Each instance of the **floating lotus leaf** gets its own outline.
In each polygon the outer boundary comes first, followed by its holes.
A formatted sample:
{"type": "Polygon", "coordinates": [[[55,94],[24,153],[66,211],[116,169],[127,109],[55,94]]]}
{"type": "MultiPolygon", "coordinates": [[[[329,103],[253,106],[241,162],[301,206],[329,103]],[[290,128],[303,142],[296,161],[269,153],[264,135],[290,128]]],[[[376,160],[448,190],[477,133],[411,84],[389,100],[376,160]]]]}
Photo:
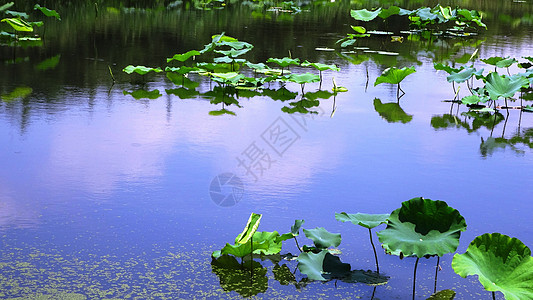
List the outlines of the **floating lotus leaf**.
{"type": "Polygon", "coordinates": [[[449,82],[455,82],[460,83],[464,82],[469,79],[474,75],[478,77],[482,76],[484,69],[478,70],[476,68],[472,67],[468,67],[463,69],[462,70],[461,68],[459,72],[454,72],[450,74],[447,78],[448,83],[449,82]]]}
{"type": "Polygon", "coordinates": [[[376,18],[380,13],[382,9],[378,8],[377,10],[373,11],[369,11],[366,9],[355,10],[351,10],[350,13],[351,17],[355,19],[355,20],[364,21],[370,21],[376,18]]]}
{"type": "Polygon", "coordinates": [[[483,103],[488,101],[488,99],[484,98],[483,99],[481,98],[477,95],[468,95],[470,96],[463,97],[461,100],[462,103],[466,105],[470,105],[480,103],[478,102],[483,102],[483,103]]]}
{"type": "Polygon", "coordinates": [[[404,78],[411,74],[416,72],[415,67],[413,66],[411,67],[406,67],[399,69],[395,67],[388,68],[383,71],[381,75],[377,78],[374,84],[374,86],[376,86],[382,83],[399,84],[402,80],[403,82],[404,78]]]}
{"type": "Polygon", "coordinates": [[[155,68],[143,66],[137,66],[129,65],[123,69],[124,72],[128,74],[132,74],[134,72],[141,75],[144,75],[150,72],[155,72],[157,73],[162,72],[164,71],[160,68],[159,67],[155,68]]]}
{"type": "Polygon", "coordinates": [[[488,74],[486,78],[486,88],[492,100],[496,100],[501,97],[505,98],[509,98],[514,96],[514,94],[520,90],[522,86],[529,85],[529,80],[522,76],[514,76],[510,77],[506,76],[500,76],[497,72],[493,72],[488,74]]]}
{"type": "Polygon", "coordinates": [[[5,22],[11,26],[14,30],[22,32],[33,32],[33,27],[27,22],[19,18],[5,18],[0,21],[1,22],[5,22]]]}
{"type": "Polygon", "coordinates": [[[54,17],[58,20],[61,20],[60,15],[54,10],[49,9],[45,7],[41,7],[39,4],[35,4],[34,9],[35,10],[39,10],[45,15],[48,17],[54,17]]]}
{"type": "Polygon", "coordinates": [[[341,242],[341,235],[337,234],[331,233],[322,227],[318,227],[314,229],[303,229],[305,236],[313,241],[315,246],[320,249],[324,249],[330,247],[338,247],[341,242]]]}
{"type": "Polygon", "coordinates": [[[533,257],[531,257],[531,250],[519,240],[499,233],[493,233],[480,235],[472,241],[464,254],[455,254],[452,261],[452,267],[456,273],[465,278],[470,275],[477,275],[480,282],[487,291],[498,291],[502,292],[507,300],[533,299],[533,257]]]}
{"type": "Polygon", "coordinates": [[[380,116],[390,123],[394,123],[399,122],[404,123],[408,123],[412,120],[413,116],[408,114],[402,109],[398,103],[382,103],[380,99],[376,98],[373,103],[374,105],[374,109],[378,112],[380,116]]]}
{"type": "Polygon", "coordinates": [[[456,292],[448,289],[449,290],[443,290],[436,293],[435,293],[425,300],[452,300],[455,298],[456,292]]]}
{"type": "Polygon", "coordinates": [[[235,240],[236,245],[237,244],[243,244],[247,243],[256,231],[259,225],[262,216],[261,214],[251,213],[246,225],[244,228],[243,232],[238,235],[235,240]]]}
{"type": "Polygon", "coordinates": [[[390,214],[366,214],[362,213],[350,214],[343,212],[341,213],[335,213],[335,217],[338,221],[345,222],[351,222],[355,225],[359,225],[366,228],[371,229],[376,227],[387,222],[387,220],[390,214]]]}
{"type": "Polygon", "coordinates": [[[217,259],[213,259],[211,263],[212,271],[214,273],[219,277],[220,285],[225,292],[234,291],[243,297],[251,297],[264,292],[268,289],[268,279],[266,275],[268,270],[262,266],[259,262],[254,261],[248,262],[243,266],[233,257],[228,255],[224,255],[217,259]]]}
{"type": "Polygon", "coordinates": [[[459,244],[460,232],[466,230],[466,223],[464,219],[458,211],[448,206],[446,202],[437,200],[438,201],[417,197],[402,203],[402,207],[392,212],[387,223],[387,228],[377,233],[379,239],[386,251],[396,255],[400,253],[404,256],[415,256],[419,257],[435,255],[442,256],[447,253],[454,252],[457,248],[459,244]]]}

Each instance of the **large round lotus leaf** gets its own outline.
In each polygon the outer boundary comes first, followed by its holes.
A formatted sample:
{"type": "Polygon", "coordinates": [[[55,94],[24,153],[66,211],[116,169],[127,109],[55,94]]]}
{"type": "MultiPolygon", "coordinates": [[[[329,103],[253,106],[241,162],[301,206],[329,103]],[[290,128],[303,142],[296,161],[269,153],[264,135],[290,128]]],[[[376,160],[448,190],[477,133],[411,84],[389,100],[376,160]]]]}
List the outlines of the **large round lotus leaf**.
{"type": "Polygon", "coordinates": [[[406,67],[399,69],[395,67],[391,67],[384,70],[381,75],[377,78],[373,86],[377,86],[377,85],[382,83],[399,84],[400,82],[404,80],[404,78],[411,74],[416,72],[415,67],[413,66],[411,67],[406,67]]]}
{"type": "Polygon", "coordinates": [[[335,217],[338,221],[345,222],[351,222],[355,225],[359,225],[369,229],[371,229],[387,222],[387,220],[390,214],[366,214],[362,213],[350,214],[344,212],[340,213],[335,213],[335,217]]]}
{"type": "Polygon", "coordinates": [[[455,254],[453,258],[452,265],[455,272],[463,277],[471,275],[478,275],[479,282],[489,291],[498,291],[502,292],[507,300],[529,299],[533,299],[533,257],[531,257],[531,250],[518,239],[497,233],[485,234],[477,237],[472,241],[464,254],[455,254]]]}
{"type": "Polygon", "coordinates": [[[389,253],[402,256],[414,256],[421,257],[429,255],[436,255],[441,256],[447,253],[456,251],[459,244],[460,232],[466,230],[466,223],[464,219],[457,210],[450,207],[443,201],[436,201],[419,197],[402,203],[402,207],[392,212],[387,223],[387,228],[377,233],[379,240],[382,244],[383,248],[389,253]]]}

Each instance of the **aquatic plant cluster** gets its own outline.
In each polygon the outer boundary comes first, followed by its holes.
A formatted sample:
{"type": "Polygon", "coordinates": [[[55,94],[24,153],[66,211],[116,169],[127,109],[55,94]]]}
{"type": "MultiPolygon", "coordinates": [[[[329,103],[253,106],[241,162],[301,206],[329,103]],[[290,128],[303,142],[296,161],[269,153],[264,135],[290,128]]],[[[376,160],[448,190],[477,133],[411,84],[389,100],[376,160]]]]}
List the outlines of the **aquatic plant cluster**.
{"type": "MultiPolygon", "coordinates": [[[[14,6],[15,2],[8,2],[0,7],[0,16],[4,14],[5,18],[0,19],[0,21],[9,25],[13,32],[2,30],[0,30],[0,42],[4,42],[10,45],[19,44],[25,46],[38,45],[42,44],[41,37],[35,32],[35,28],[42,27],[45,23],[42,21],[29,21],[29,15],[24,12],[9,10],[14,6]]],[[[33,9],[40,11],[45,17],[52,17],[60,21],[61,19],[60,15],[54,10],[35,4],[33,9]]]]}
{"type": "MultiPolygon", "coordinates": [[[[322,72],[328,70],[339,71],[338,66],[299,60],[301,59],[289,57],[270,58],[265,62],[253,63],[240,57],[254,48],[251,44],[226,35],[223,33],[212,36],[212,41],[201,50],[192,50],[179,54],[167,59],[169,65],[165,67],[166,77],[180,88],[166,90],[166,94],[173,94],[183,99],[195,97],[201,95],[211,100],[211,104],[222,104],[221,110],[210,111],[211,115],[236,114],[226,108],[232,105],[241,107],[237,98],[242,97],[268,96],[274,100],[292,100],[297,98],[298,93],[287,90],[285,84],[289,82],[299,84],[301,88],[301,98],[282,108],[283,112],[316,113],[311,109],[321,104],[317,98],[330,98],[338,93],[347,91],[347,89],[336,85],[334,78],[332,92],[324,91],[317,93],[305,93],[304,88],[307,83],[319,82],[321,87],[323,79],[322,72]],[[217,84],[212,90],[202,94],[195,90],[200,84],[190,79],[190,74],[195,74],[204,77],[217,84]],[[308,72],[302,73],[293,73],[289,70],[291,66],[306,67],[311,67],[318,71],[319,75],[308,72]],[[211,52],[222,56],[213,57],[209,62],[198,62],[200,56],[206,56],[211,52]],[[281,83],[281,87],[273,90],[268,87],[275,82],[281,83]],[[279,68],[273,68],[266,64],[274,65],[279,68]]],[[[151,72],[158,73],[164,72],[162,68],[129,65],[122,70],[129,74],[136,73],[143,76],[151,72]]],[[[138,99],[143,98],[155,99],[162,95],[158,90],[148,91],[141,89],[133,92],[124,91],[124,94],[129,94],[138,99]]]]}
{"type": "MultiPolygon", "coordinates": [[[[326,281],[338,280],[348,283],[362,283],[374,286],[374,294],[377,286],[387,284],[389,277],[380,272],[377,253],[372,237],[372,229],[382,224],[387,227],[376,233],[386,254],[398,256],[401,260],[406,257],[416,258],[414,269],[412,295],[415,300],[416,275],[419,258],[437,257],[434,292],[428,299],[453,299],[456,293],[452,290],[437,291],[437,277],[440,266],[440,256],[457,251],[461,233],[467,229],[466,221],[459,211],[451,207],[444,201],[427,199],[417,197],[402,203],[401,207],[388,214],[336,213],[335,218],[342,222],[350,222],[368,229],[370,239],[374,252],[376,271],[364,270],[352,270],[350,264],[341,262],[338,247],[341,243],[341,234],[328,232],[325,228],[303,229],[303,233],[314,245],[300,246],[297,239],[304,220],[296,220],[289,233],[257,231],[262,215],[252,212],[244,229],[235,239],[233,244],[227,243],[223,248],[212,253],[212,271],[219,276],[222,288],[226,291],[234,291],[246,297],[265,292],[268,287],[266,275],[267,269],[254,259],[269,260],[275,264],[272,270],[275,279],[283,285],[293,284],[297,289],[314,281],[326,281]],[[287,253],[281,254],[282,243],[293,238],[300,252],[297,256],[287,253]],[[288,263],[281,264],[282,261],[297,260],[297,268],[302,275],[302,279],[296,280],[295,271],[291,273],[288,263]]],[[[455,253],[451,264],[454,272],[463,277],[477,275],[480,282],[486,290],[492,292],[493,300],[496,292],[500,292],[508,299],[533,299],[533,260],[530,249],[519,240],[499,233],[487,233],[474,238],[464,254],[455,253]]]]}

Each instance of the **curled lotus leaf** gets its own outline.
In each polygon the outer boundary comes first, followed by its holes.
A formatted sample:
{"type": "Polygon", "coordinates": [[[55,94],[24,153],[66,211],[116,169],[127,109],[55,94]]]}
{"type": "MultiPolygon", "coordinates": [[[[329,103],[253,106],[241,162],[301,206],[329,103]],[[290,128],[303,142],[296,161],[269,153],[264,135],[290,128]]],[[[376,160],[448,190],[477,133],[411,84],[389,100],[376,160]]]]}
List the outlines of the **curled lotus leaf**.
{"type": "Polygon", "coordinates": [[[351,10],[350,13],[351,17],[359,21],[370,21],[374,19],[381,13],[382,9],[383,8],[378,8],[378,9],[374,11],[370,11],[366,9],[355,10],[351,10]]]}
{"type": "Polygon", "coordinates": [[[320,249],[324,249],[330,247],[336,247],[340,245],[341,241],[341,235],[339,234],[331,233],[322,227],[318,227],[314,229],[303,229],[305,236],[313,241],[316,247],[320,249]]]}
{"type": "Polygon", "coordinates": [[[386,252],[402,256],[415,256],[419,257],[436,255],[443,256],[444,254],[456,251],[459,244],[460,232],[466,230],[466,223],[464,219],[457,210],[449,206],[444,201],[425,199],[421,197],[417,197],[402,203],[402,207],[392,212],[387,223],[387,228],[377,233],[379,240],[386,252]]]}
{"type": "Polygon", "coordinates": [[[533,299],[533,257],[531,257],[531,250],[519,240],[499,233],[487,234],[476,237],[471,243],[464,254],[455,254],[452,261],[452,267],[456,273],[464,278],[471,275],[477,275],[480,282],[487,291],[499,291],[503,293],[506,299],[510,300],[529,299],[533,299]]]}
{"type": "Polygon", "coordinates": [[[374,86],[383,83],[398,84],[402,81],[409,75],[416,72],[415,67],[413,66],[411,67],[406,67],[399,69],[395,67],[388,68],[383,71],[381,75],[377,78],[374,84],[374,86]]]}

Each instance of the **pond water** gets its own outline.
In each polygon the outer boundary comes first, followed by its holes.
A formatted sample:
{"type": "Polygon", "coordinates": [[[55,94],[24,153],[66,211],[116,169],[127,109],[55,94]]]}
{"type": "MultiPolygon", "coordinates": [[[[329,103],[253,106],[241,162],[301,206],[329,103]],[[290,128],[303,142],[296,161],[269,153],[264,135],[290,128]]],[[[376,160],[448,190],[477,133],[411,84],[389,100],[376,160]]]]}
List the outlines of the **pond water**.
{"type": "MultiPolygon", "coordinates": [[[[259,230],[288,232],[295,219],[305,219],[304,228],[324,227],[330,232],[342,233],[341,258],[355,269],[374,270],[375,264],[366,229],[334,220],[336,212],[390,213],[415,196],[445,201],[463,215],[469,228],[462,234],[457,252],[463,254],[471,240],[484,233],[500,232],[533,246],[533,225],[531,210],[533,155],[533,115],[516,109],[498,111],[505,118],[494,124],[466,115],[467,106],[443,101],[454,98],[454,92],[443,71],[436,72],[432,62],[457,62],[477,51],[476,68],[494,69],[478,60],[498,55],[520,58],[533,54],[533,4],[529,1],[497,3],[502,1],[457,1],[463,8],[483,10],[488,30],[480,30],[478,36],[428,40],[405,37],[403,42],[392,42],[390,36],[361,39],[356,46],[400,54],[388,55],[364,52],[343,55],[335,41],[346,36],[357,22],[350,17],[350,9],[379,7],[381,2],[353,1],[303,3],[301,13],[270,11],[271,3],[228,1],[224,9],[202,10],[200,2],[155,2],[146,4],[111,1],[82,4],[48,1],[45,5],[60,12],[62,21],[46,18],[38,31],[43,41],[24,46],[2,42],[0,48],[0,299],[29,298],[45,295],[78,299],[169,299],[240,298],[246,294],[260,298],[297,299],[404,299],[411,298],[414,260],[378,253],[381,271],[390,278],[387,284],[375,287],[341,282],[282,284],[274,278],[272,261],[263,261],[253,287],[236,283],[241,278],[219,276],[211,265],[211,255],[241,232],[251,212],[263,214],[259,230]],[[291,101],[273,100],[301,93],[300,85],[288,83],[282,93],[278,82],[265,85],[273,92],[238,98],[240,106],[225,106],[236,115],[214,116],[209,112],[222,109],[221,104],[212,104],[209,92],[216,84],[193,73],[190,78],[199,83],[196,93],[185,95],[161,73],[142,76],[121,72],[127,64],[166,67],[166,58],[194,49],[201,49],[221,32],[255,46],[244,57],[252,62],[266,62],[267,58],[288,56],[340,66],[340,72],[323,71],[324,82],[305,84],[305,93],[332,89],[334,80],[349,91],[323,97],[314,114],[289,114],[282,111],[291,101]],[[397,105],[382,105],[397,102],[395,85],[373,83],[385,68],[393,66],[417,68],[400,84],[405,93],[397,105]],[[137,99],[128,93],[141,89],[161,92],[156,99],[137,99]],[[247,169],[251,155],[261,155],[262,168],[247,169]]],[[[475,277],[461,278],[451,269],[452,253],[441,258],[437,290],[454,289],[458,299],[486,299],[491,298],[475,277]]],[[[425,299],[433,293],[435,258],[420,260],[417,278],[417,299],[425,299]]],[[[33,19],[41,18],[30,1],[20,1],[11,9],[28,12],[33,19]]],[[[422,6],[435,6],[436,2],[400,3],[396,5],[412,9],[422,6]]],[[[291,241],[286,241],[282,253],[299,252],[291,241]]],[[[383,25],[395,30],[407,28],[407,24],[395,23],[383,25]]],[[[315,72],[308,68],[292,67],[291,72],[315,72]]],[[[301,234],[299,244],[313,244],[301,234]]],[[[297,263],[283,261],[293,272],[297,263]]],[[[469,95],[464,82],[459,95],[469,95]]],[[[297,282],[306,276],[295,271],[297,282]]]]}

